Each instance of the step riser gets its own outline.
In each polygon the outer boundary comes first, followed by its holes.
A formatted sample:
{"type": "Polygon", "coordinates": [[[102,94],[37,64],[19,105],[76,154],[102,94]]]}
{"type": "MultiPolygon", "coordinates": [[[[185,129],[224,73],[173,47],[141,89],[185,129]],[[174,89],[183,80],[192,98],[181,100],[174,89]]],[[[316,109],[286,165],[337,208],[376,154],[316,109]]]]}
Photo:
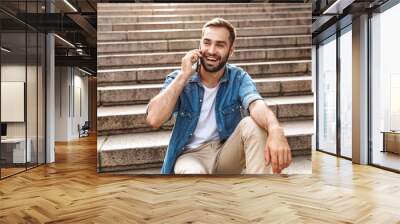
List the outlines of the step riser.
{"type": "MultiPolygon", "coordinates": [[[[136,115],[110,116],[104,117],[98,117],[97,122],[97,134],[100,136],[105,136],[118,134],[139,133],[155,131],[156,130],[147,125],[145,115],[143,114],[138,114],[136,115]]],[[[171,130],[174,124],[174,122],[172,119],[162,125],[161,130],[171,130]]]]}
{"type": "MultiPolygon", "coordinates": [[[[97,75],[97,81],[99,85],[110,83],[135,83],[140,82],[157,83],[162,83],[165,79],[166,75],[170,73],[176,69],[166,69],[152,70],[151,69],[144,71],[137,71],[115,72],[99,72],[97,75]]],[[[276,64],[254,65],[247,65],[239,66],[246,71],[253,77],[267,77],[270,75],[276,76],[279,74],[309,74],[311,71],[311,63],[288,63],[284,64],[276,64]]]]}
{"type": "Polygon", "coordinates": [[[129,9],[107,10],[98,10],[98,16],[119,16],[142,15],[181,15],[212,14],[221,15],[229,13],[247,12],[248,13],[261,13],[284,12],[290,12],[304,10],[310,10],[311,12],[311,7],[308,5],[301,6],[294,6],[258,7],[231,7],[227,6],[223,8],[198,8],[174,9],[129,9]]]}
{"type": "MultiPolygon", "coordinates": [[[[179,65],[185,53],[181,53],[177,54],[160,54],[148,56],[149,55],[123,56],[116,56],[98,57],[98,68],[107,68],[107,66],[145,66],[156,65],[162,66],[175,65],[179,65]]],[[[230,62],[246,61],[255,60],[275,61],[280,60],[307,60],[311,58],[311,48],[305,49],[287,49],[255,51],[239,51],[235,52],[233,56],[229,58],[230,62]]]]}
{"type": "MultiPolygon", "coordinates": [[[[163,15],[165,16],[158,16],[158,15],[142,17],[138,16],[121,16],[97,16],[98,24],[123,23],[153,22],[164,21],[162,22],[179,21],[207,21],[212,19],[216,17],[215,15],[186,15],[174,16],[176,15],[169,16],[163,15]]],[[[247,14],[235,13],[230,14],[218,15],[227,20],[234,20],[238,18],[245,19],[249,20],[249,19],[286,18],[297,18],[306,17],[310,18],[312,16],[308,10],[307,12],[293,12],[289,13],[285,12],[277,12],[265,14],[266,13],[254,13],[250,14],[246,13],[247,14]]]]}
{"type": "MultiPolygon", "coordinates": [[[[153,87],[155,88],[139,89],[105,90],[98,90],[98,103],[103,106],[112,105],[120,105],[137,104],[141,104],[146,103],[160,92],[161,88],[153,87]]],[[[276,96],[299,95],[304,95],[311,94],[311,80],[296,80],[284,81],[276,80],[278,81],[262,82],[256,82],[257,89],[262,96],[276,96]]]]}
{"type": "MultiPolygon", "coordinates": [[[[200,37],[199,35],[198,39],[182,40],[161,40],[157,42],[151,41],[152,42],[147,41],[141,42],[140,41],[127,43],[122,42],[108,43],[98,43],[97,47],[97,51],[100,56],[102,52],[103,53],[112,53],[135,52],[143,52],[166,51],[180,51],[193,49],[197,49],[199,44],[200,37]]],[[[306,36],[295,36],[273,37],[245,38],[237,38],[235,41],[235,48],[237,49],[255,47],[265,48],[270,47],[275,47],[286,46],[284,47],[311,45],[311,36],[306,36]]]]}
{"type": "Polygon", "coordinates": [[[100,151],[100,167],[103,169],[108,169],[115,166],[114,172],[116,170],[121,170],[120,167],[128,168],[125,166],[131,166],[130,169],[138,167],[142,167],[148,165],[153,168],[152,163],[162,163],[165,156],[166,149],[165,145],[161,147],[146,148],[136,149],[135,148],[129,149],[120,150],[112,151],[100,151]]]}
{"type": "MultiPolygon", "coordinates": [[[[113,3],[97,3],[97,11],[119,10],[142,9],[168,9],[172,7],[175,9],[202,8],[226,8],[227,4],[215,3],[209,3],[205,4],[201,3],[181,3],[183,4],[175,3],[141,3],[117,3],[119,4],[113,3]]],[[[272,7],[306,7],[308,6],[311,10],[311,4],[303,3],[228,3],[228,7],[236,8],[241,7],[245,8],[245,7],[249,8],[272,7]]]]}
{"type": "MultiPolygon", "coordinates": [[[[106,136],[118,134],[139,133],[156,131],[157,130],[147,125],[145,115],[143,114],[139,114],[135,115],[112,116],[102,117],[98,117],[97,122],[97,136],[106,136]]],[[[174,124],[174,120],[169,120],[168,122],[164,123],[160,130],[171,130],[174,124]]]]}
{"type": "MultiPolygon", "coordinates": [[[[190,30],[178,30],[168,31],[158,30],[149,32],[147,31],[135,31],[130,32],[126,31],[114,32],[97,32],[97,38],[99,42],[104,41],[127,41],[150,40],[160,40],[189,39],[197,38],[201,37],[201,29],[194,29],[190,30]]],[[[310,34],[311,30],[311,25],[306,25],[304,26],[278,27],[263,27],[237,28],[237,37],[261,36],[280,35],[295,35],[310,34]]]]}
{"type": "MultiPolygon", "coordinates": [[[[147,125],[146,120],[145,114],[125,115],[121,115],[98,117],[97,122],[97,134],[100,136],[104,135],[108,135],[128,133],[137,133],[154,131],[154,129],[147,125]]],[[[313,103],[304,103],[300,104],[293,104],[273,105],[268,106],[275,114],[280,121],[311,120],[313,119],[313,103]]],[[[162,125],[162,130],[169,130],[173,128],[174,123],[173,119],[172,119],[162,125]]]]}
{"type": "MultiPolygon", "coordinates": [[[[149,148],[134,149],[136,148],[113,151],[100,151],[100,165],[104,170],[112,171],[134,169],[144,168],[151,167],[155,167],[154,164],[158,164],[161,165],[164,159],[166,150],[166,146],[159,147],[149,148]]],[[[290,146],[292,150],[292,156],[311,155],[311,135],[304,135],[300,136],[288,136],[288,141],[290,146]]]]}
{"type": "MultiPolygon", "coordinates": [[[[168,23],[162,23],[128,24],[103,24],[105,25],[98,24],[97,28],[99,32],[100,31],[114,31],[147,30],[152,30],[175,29],[201,29],[203,25],[204,25],[206,21],[202,21],[198,22],[188,22],[182,23],[178,22],[168,23]]],[[[259,20],[261,21],[249,20],[236,22],[232,22],[233,27],[258,27],[262,26],[266,27],[281,26],[308,25],[312,24],[311,23],[311,18],[296,18],[294,19],[290,19],[268,20],[259,20]]]]}

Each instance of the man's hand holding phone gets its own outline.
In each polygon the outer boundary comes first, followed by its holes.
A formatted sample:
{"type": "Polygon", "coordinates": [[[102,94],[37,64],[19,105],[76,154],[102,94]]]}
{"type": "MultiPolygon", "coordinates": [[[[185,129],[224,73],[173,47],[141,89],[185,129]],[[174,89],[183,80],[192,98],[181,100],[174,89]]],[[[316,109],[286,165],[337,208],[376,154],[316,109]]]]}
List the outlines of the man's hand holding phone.
{"type": "MultiPolygon", "coordinates": [[[[195,64],[199,61],[202,56],[202,53],[200,49],[196,49],[189,51],[182,59],[181,64],[181,68],[182,74],[185,78],[189,79],[194,73],[196,70],[195,66],[192,65],[195,64]]],[[[196,66],[200,66],[199,64],[196,66]]]]}

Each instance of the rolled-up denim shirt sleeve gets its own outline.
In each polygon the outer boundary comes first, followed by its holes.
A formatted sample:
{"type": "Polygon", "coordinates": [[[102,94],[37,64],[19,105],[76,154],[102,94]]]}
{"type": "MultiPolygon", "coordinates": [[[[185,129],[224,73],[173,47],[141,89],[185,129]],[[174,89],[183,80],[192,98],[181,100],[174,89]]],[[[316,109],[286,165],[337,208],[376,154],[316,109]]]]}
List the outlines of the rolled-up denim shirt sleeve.
{"type": "MultiPolygon", "coordinates": [[[[177,73],[176,71],[174,72],[173,72],[167,76],[162,87],[160,91],[160,93],[164,91],[172,82],[174,80],[177,73]]],[[[178,99],[173,112],[173,114],[175,117],[178,110],[180,102],[180,98],[178,98],[178,99]]],[[[147,104],[146,109],[146,117],[148,114],[148,108],[149,104],[147,104]]]]}
{"type": "Polygon", "coordinates": [[[239,89],[239,94],[242,105],[245,111],[248,111],[249,106],[253,101],[257,100],[261,100],[263,99],[257,90],[254,82],[249,75],[246,72],[241,81],[239,89]]]}

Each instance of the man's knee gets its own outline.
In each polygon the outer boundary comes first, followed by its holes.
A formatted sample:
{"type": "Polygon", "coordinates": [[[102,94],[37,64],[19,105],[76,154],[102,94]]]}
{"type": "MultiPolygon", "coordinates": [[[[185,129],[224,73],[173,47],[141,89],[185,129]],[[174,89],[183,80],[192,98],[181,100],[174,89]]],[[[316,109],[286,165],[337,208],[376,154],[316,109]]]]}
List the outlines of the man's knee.
{"type": "Polygon", "coordinates": [[[267,135],[265,130],[258,126],[256,122],[249,116],[247,116],[241,120],[239,124],[240,126],[242,135],[247,136],[261,136],[266,137],[267,135]]]}
{"type": "Polygon", "coordinates": [[[174,173],[177,174],[207,174],[207,170],[205,166],[201,163],[201,161],[195,158],[190,156],[185,156],[187,157],[179,158],[175,164],[174,169],[174,173]]]}

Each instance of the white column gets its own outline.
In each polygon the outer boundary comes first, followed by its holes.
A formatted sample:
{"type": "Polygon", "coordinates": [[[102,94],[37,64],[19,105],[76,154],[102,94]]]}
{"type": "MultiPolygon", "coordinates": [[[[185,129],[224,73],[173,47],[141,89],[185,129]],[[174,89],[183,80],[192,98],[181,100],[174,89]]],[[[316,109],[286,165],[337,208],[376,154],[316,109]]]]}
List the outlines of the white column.
{"type": "MultiPolygon", "coordinates": [[[[54,34],[50,33],[46,35],[46,97],[46,163],[50,163],[55,162],[55,146],[54,142],[55,128],[55,45],[54,34]]],[[[54,7],[51,1],[47,1],[46,8],[47,6],[47,12],[54,12],[54,7]]]]}
{"type": "Polygon", "coordinates": [[[46,57],[47,62],[46,85],[46,116],[47,114],[46,121],[46,163],[51,163],[55,161],[55,147],[54,143],[55,127],[55,69],[54,71],[55,65],[55,57],[54,50],[55,46],[54,41],[54,34],[47,34],[46,41],[47,48],[46,57]]]}
{"type": "Polygon", "coordinates": [[[353,18],[352,31],[352,70],[353,74],[352,83],[352,93],[353,97],[352,104],[352,162],[359,164],[368,164],[368,38],[368,17],[366,14],[354,19],[353,18]]]}

